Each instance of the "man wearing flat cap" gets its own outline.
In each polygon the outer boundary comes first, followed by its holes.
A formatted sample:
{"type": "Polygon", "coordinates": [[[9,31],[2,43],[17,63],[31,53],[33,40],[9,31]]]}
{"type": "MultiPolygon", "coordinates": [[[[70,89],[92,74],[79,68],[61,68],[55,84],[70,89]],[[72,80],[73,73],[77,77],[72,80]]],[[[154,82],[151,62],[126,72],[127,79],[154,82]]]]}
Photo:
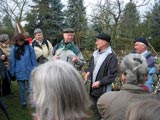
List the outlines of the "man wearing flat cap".
{"type": "Polygon", "coordinates": [[[94,118],[98,120],[100,119],[100,116],[97,109],[96,104],[98,99],[102,94],[106,92],[111,91],[112,87],[112,83],[114,82],[118,72],[118,62],[116,56],[111,47],[110,44],[111,37],[107,34],[103,33],[100,33],[100,34],[96,36],[96,44],[97,50],[93,52],[93,54],[90,60],[90,61],[87,71],[86,69],[85,80],[88,80],[90,76],[91,81],[92,85],[91,83],[90,95],[93,101],[93,106],[95,110],[94,109],[94,113],[95,111],[94,116],[95,114],[94,118]]]}
{"type": "Polygon", "coordinates": [[[153,76],[156,70],[155,69],[155,60],[153,56],[150,51],[147,50],[148,44],[147,40],[145,38],[139,37],[141,38],[136,38],[134,42],[134,46],[135,52],[140,54],[145,57],[147,61],[149,74],[148,79],[145,83],[145,84],[148,88],[150,93],[151,92],[153,91],[153,86],[152,88],[153,84],[153,76]]]}
{"type": "Polygon", "coordinates": [[[74,34],[74,30],[71,28],[67,28],[63,30],[63,37],[64,39],[60,41],[61,42],[56,45],[55,46],[53,49],[53,51],[51,55],[50,56],[51,59],[58,60],[58,59],[63,60],[68,62],[72,65],[78,70],[82,69],[81,68],[85,63],[84,57],[83,56],[80,50],[73,42],[74,34]]]}

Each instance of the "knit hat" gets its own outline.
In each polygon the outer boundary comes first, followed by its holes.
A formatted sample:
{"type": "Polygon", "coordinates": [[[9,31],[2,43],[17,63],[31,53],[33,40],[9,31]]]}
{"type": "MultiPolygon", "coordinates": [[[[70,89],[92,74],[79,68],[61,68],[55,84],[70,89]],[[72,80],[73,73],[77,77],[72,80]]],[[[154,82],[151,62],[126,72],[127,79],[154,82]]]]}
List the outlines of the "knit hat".
{"type": "Polygon", "coordinates": [[[110,42],[111,38],[110,35],[103,33],[101,33],[97,35],[96,38],[99,39],[104,40],[108,42],[110,42]]]}
{"type": "Polygon", "coordinates": [[[74,30],[71,28],[65,28],[67,29],[63,29],[63,33],[74,33],[74,30]]]}
{"type": "Polygon", "coordinates": [[[148,43],[146,39],[142,37],[140,38],[136,38],[134,42],[135,44],[135,42],[139,42],[144,43],[147,47],[148,45],[148,43]]]}
{"type": "Polygon", "coordinates": [[[6,42],[4,41],[9,40],[9,38],[8,34],[1,34],[0,37],[0,42],[6,42]]]}
{"type": "Polygon", "coordinates": [[[38,28],[34,30],[34,34],[41,33],[43,33],[41,29],[39,28],[38,28]]]}

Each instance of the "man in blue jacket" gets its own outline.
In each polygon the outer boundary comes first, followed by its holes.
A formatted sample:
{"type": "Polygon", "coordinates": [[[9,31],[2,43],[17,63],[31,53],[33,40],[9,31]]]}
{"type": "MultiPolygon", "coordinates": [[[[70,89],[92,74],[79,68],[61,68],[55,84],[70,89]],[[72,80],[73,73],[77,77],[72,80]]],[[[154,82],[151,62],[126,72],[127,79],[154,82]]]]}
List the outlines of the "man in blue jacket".
{"type": "Polygon", "coordinates": [[[135,52],[140,54],[146,58],[148,66],[149,74],[148,79],[145,83],[145,84],[148,88],[150,93],[151,92],[153,91],[153,76],[155,72],[155,60],[153,56],[150,51],[147,50],[148,44],[147,40],[143,38],[137,38],[136,40],[135,38],[134,44],[135,52]]]}

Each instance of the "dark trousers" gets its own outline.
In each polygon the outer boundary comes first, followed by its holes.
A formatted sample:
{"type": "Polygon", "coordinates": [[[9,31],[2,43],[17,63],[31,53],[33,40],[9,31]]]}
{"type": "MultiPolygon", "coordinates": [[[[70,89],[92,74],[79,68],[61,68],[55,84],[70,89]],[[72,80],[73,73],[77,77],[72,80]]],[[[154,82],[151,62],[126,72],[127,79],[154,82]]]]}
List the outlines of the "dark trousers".
{"type": "Polygon", "coordinates": [[[5,77],[2,81],[2,95],[7,95],[11,93],[11,81],[9,73],[9,72],[5,67],[5,77]]]}
{"type": "Polygon", "coordinates": [[[2,100],[0,98],[0,107],[3,112],[7,118],[9,120],[10,120],[10,118],[7,111],[6,107],[2,100]]]}
{"type": "Polygon", "coordinates": [[[91,106],[91,109],[93,113],[93,120],[101,120],[101,116],[98,110],[97,106],[97,102],[99,98],[100,97],[94,96],[90,96],[93,103],[91,106]]]}

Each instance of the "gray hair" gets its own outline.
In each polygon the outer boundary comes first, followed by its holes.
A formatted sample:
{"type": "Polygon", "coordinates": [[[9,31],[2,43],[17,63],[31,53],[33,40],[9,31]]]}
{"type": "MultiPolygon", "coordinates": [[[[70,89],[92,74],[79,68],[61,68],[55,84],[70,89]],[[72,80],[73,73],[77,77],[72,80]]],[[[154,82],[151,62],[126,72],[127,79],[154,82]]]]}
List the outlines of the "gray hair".
{"type": "Polygon", "coordinates": [[[144,84],[144,83],[146,80],[146,78],[148,74],[148,66],[146,60],[142,55],[134,53],[133,53],[126,55],[123,59],[120,66],[121,68],[122,73],[125,73],[126,75],[126,83],[138,85],[139,84],[144,84]]]}
{"type": "Polygon", "coordinates": [[[39,28],[38,28],[34,30],[34,35],[38,33],[43,33],[41,29],[39,28]]]}
{"type": "Polygon", "coordinates": [[[38,118],[38,120],[79,120],[87,117],[89,115],[87,115],[89,107],[89,99],[84,86],[83,80],[81,76],[77,70],[71,65],[68,63],[64,61],[58,60],[54,60],[56,61],[50,61],[38,66],[38,67],[33,70],[31,74],[31,83],[33,92],[33,96],[36,106],[36,114],[38,118]]]}
{"type": "Polygon", "coordinates": [[[0,37],[0,42],[6,42],[4,41],[9,40],[9,38],[8,34],[1,34],[0,37]]]}

